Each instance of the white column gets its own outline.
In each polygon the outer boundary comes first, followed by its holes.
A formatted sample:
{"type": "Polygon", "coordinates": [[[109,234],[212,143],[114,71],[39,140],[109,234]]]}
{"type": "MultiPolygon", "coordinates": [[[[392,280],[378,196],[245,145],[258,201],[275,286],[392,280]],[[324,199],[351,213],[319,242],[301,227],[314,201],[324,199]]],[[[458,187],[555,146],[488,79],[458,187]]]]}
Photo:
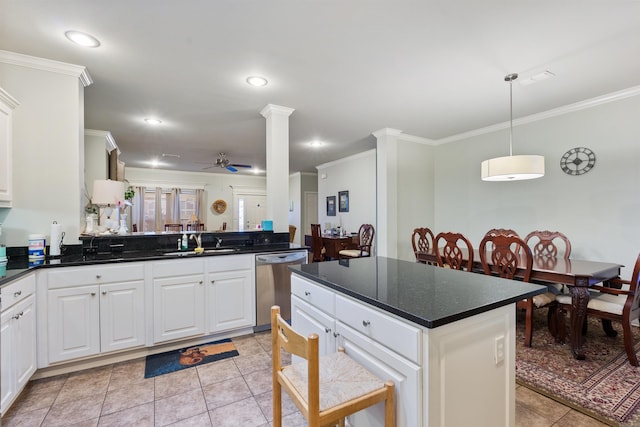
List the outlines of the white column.
{"type": "Polygon", "coordinates": [[[397,162],[397,149],[398,137],[403,131],[389,128],[385,128],[371,133],[377,138],[376,155],[377,179],[377,228],[376,233],[377,255],[386,257],[397,258],[398,235],[397,228],[398,217],[397,188],[398,175],[397,162]]]}
{"type": "Polygon", "coordinates": [[[293,113],[294,109],[277,105],[267,104],[260,113],[266,120],[266,167],[267,213],[268,219],[273,220],[274,232],[288,232],[289,180],[289,116],[293,113]]]}

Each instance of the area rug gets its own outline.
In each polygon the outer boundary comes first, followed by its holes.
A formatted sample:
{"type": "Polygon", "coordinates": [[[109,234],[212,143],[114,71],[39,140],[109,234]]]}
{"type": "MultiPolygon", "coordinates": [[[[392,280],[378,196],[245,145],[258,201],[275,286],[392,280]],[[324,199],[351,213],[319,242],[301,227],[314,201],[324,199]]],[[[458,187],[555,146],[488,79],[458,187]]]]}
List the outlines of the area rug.
{"type": "Polygon", "coordinates": [[[168,373],[232,357],[240,355],[239,354],[230,338],[195,346],[147,356],[145,367],[145,378],[149,378],[168,373]]]}
{"type": "MultiPolygon", "coordinates": [[[[587,360],[579,361],[572,358],[570,343],[557,344],[548,331],[546,323],[546,310],[534,310],[534,327],[533,344],[531,348],[524,347],[524,319],[518,313],[516,351],[516,378],[519,383],[612,426],[640,426],[640,369],[629,365],[623,345],[623,335],[621,326],[613,321],[613,326],[618,332],[617,337],[612,338],[605,336],[599,319],[589,318],[584,347],[587,360]]],[[[634,340],[636,351],[640,351],[640,330],[634,326],[634,340]]]]}

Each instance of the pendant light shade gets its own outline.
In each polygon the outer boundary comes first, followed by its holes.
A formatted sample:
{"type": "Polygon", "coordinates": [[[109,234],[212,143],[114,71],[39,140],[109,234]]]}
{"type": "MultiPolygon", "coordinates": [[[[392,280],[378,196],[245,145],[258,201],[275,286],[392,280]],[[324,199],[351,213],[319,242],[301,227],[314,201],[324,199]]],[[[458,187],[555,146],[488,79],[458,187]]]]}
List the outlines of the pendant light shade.
{"type": "Polygon", "coordinates": [[[513,115],[512,98],[512,81],[518,77],[516,73],[505,76],[504,80],[510,83],[510,128],[509,151],[509,156],[494,158],[483,161],[481,165],[481,178],[485,181],[502,181],[525,180],[543,177],[545,172],[544,161],[544,157],[537,155],[520,155],[514,156],[512,152],[513,115]]]}

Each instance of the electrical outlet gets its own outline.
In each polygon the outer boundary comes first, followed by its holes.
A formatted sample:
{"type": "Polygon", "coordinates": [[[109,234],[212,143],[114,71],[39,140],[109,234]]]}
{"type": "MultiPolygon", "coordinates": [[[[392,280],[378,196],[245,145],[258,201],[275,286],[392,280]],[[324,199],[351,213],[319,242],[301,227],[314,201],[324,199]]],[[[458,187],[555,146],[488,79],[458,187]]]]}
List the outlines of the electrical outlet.
{"type": "Polygon", "coordinates": [[[495,338],[494,361],[496,365],[504,361],[505,353],[505,339],[504,335],[495,338]]]}

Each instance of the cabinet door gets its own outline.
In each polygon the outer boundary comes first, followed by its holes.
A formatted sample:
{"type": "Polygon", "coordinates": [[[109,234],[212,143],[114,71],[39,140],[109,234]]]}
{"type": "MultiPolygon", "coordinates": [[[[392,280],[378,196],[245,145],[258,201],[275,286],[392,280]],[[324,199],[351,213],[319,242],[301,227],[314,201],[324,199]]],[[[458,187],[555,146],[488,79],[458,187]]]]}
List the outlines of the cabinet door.
{"type": "Polygon", "coordinates": [[[154,342],[159,342],[204,334],[205,329],[204,306],[204,275],[193,275],[191,276],[173,277],[157,279],[153,281],[154,293],[153,297],[154,303],[154,342]]]}
{"type": "Polygon", "coordinates": [[[1,369],[0,380],[0,406],[3,416],[7,408],[7,405],[13,398],[16,392],[14,360],[14,347],[12,339],[13,335],[12,317],[15,313],[15,309],[8,309],[3,312],[0,317],[0,332],[1,348],[0,365],[1,369]]]}
{"type": "Polygon", "coordinates": [[[97,354],[100,350],[99,299],[98,295],[99,289],[98,285],[69,288],[54,289],[48,291],[48,322],[49,362],[52,363],[97,354]]]}
{"type": "Polygon", "coordinates": [[[335,330],[335,320],[296,296],[292,295],[291,299],[292,325],[295,330],[305,336],[315,333],[319,336],[319,354],[322,355],[330,354],[336,351],[336,342],[334,334],[335,330]]]}
{"type": "Polygon", "coordinates": [[[9,94],[0,89],[0,207],[11,207],[12,199],[12,122],[13,118],[12,113],[13,108],[17,105],[17,101],[10,97],[9,94]]]}
{"type": "Polygon", "coordinates": [[[16,384],[16,389],[19,390],[27,383],[36,369],[36,325],[35,302],[35,296],[31,295],[26,299],[16,305],[15,312],[19,317],[13,321],[14,328],[13,341],[15,347],[13,351],[15,356],[14,360],[16,384]]]}
{"type": "Polygon", "coordinates": [[[251,270],[239,270],[215,273],[209,273],[209,283],[206,307],[208,320],[208,333],[223,331],[238,328],[255,326],[255,313],[254,290],[251,270]]]}
{"type": "MultiPolygon", "coordinates": [[[[338,345],[344,347],[347,354],[382,379],[393,381],[396,389],[396,420],[398,426],[416,426],[423,425],[421,367],[410,362],[389,349],[374,341],[337,320],[336,327],[338,335],[338,345]]],[[[384,426],[384,406],[382,403],[359,412],[349,417],[350,423],[357,426],[363,425],[368,426],[384,426]]]]}
{"type": "Polygon", "coordinates": [[[110,284],[100,286],[100,302],[101,352],[106,352],[134,347],[145,344],[144,311],[144,280],[110,284]]]}

